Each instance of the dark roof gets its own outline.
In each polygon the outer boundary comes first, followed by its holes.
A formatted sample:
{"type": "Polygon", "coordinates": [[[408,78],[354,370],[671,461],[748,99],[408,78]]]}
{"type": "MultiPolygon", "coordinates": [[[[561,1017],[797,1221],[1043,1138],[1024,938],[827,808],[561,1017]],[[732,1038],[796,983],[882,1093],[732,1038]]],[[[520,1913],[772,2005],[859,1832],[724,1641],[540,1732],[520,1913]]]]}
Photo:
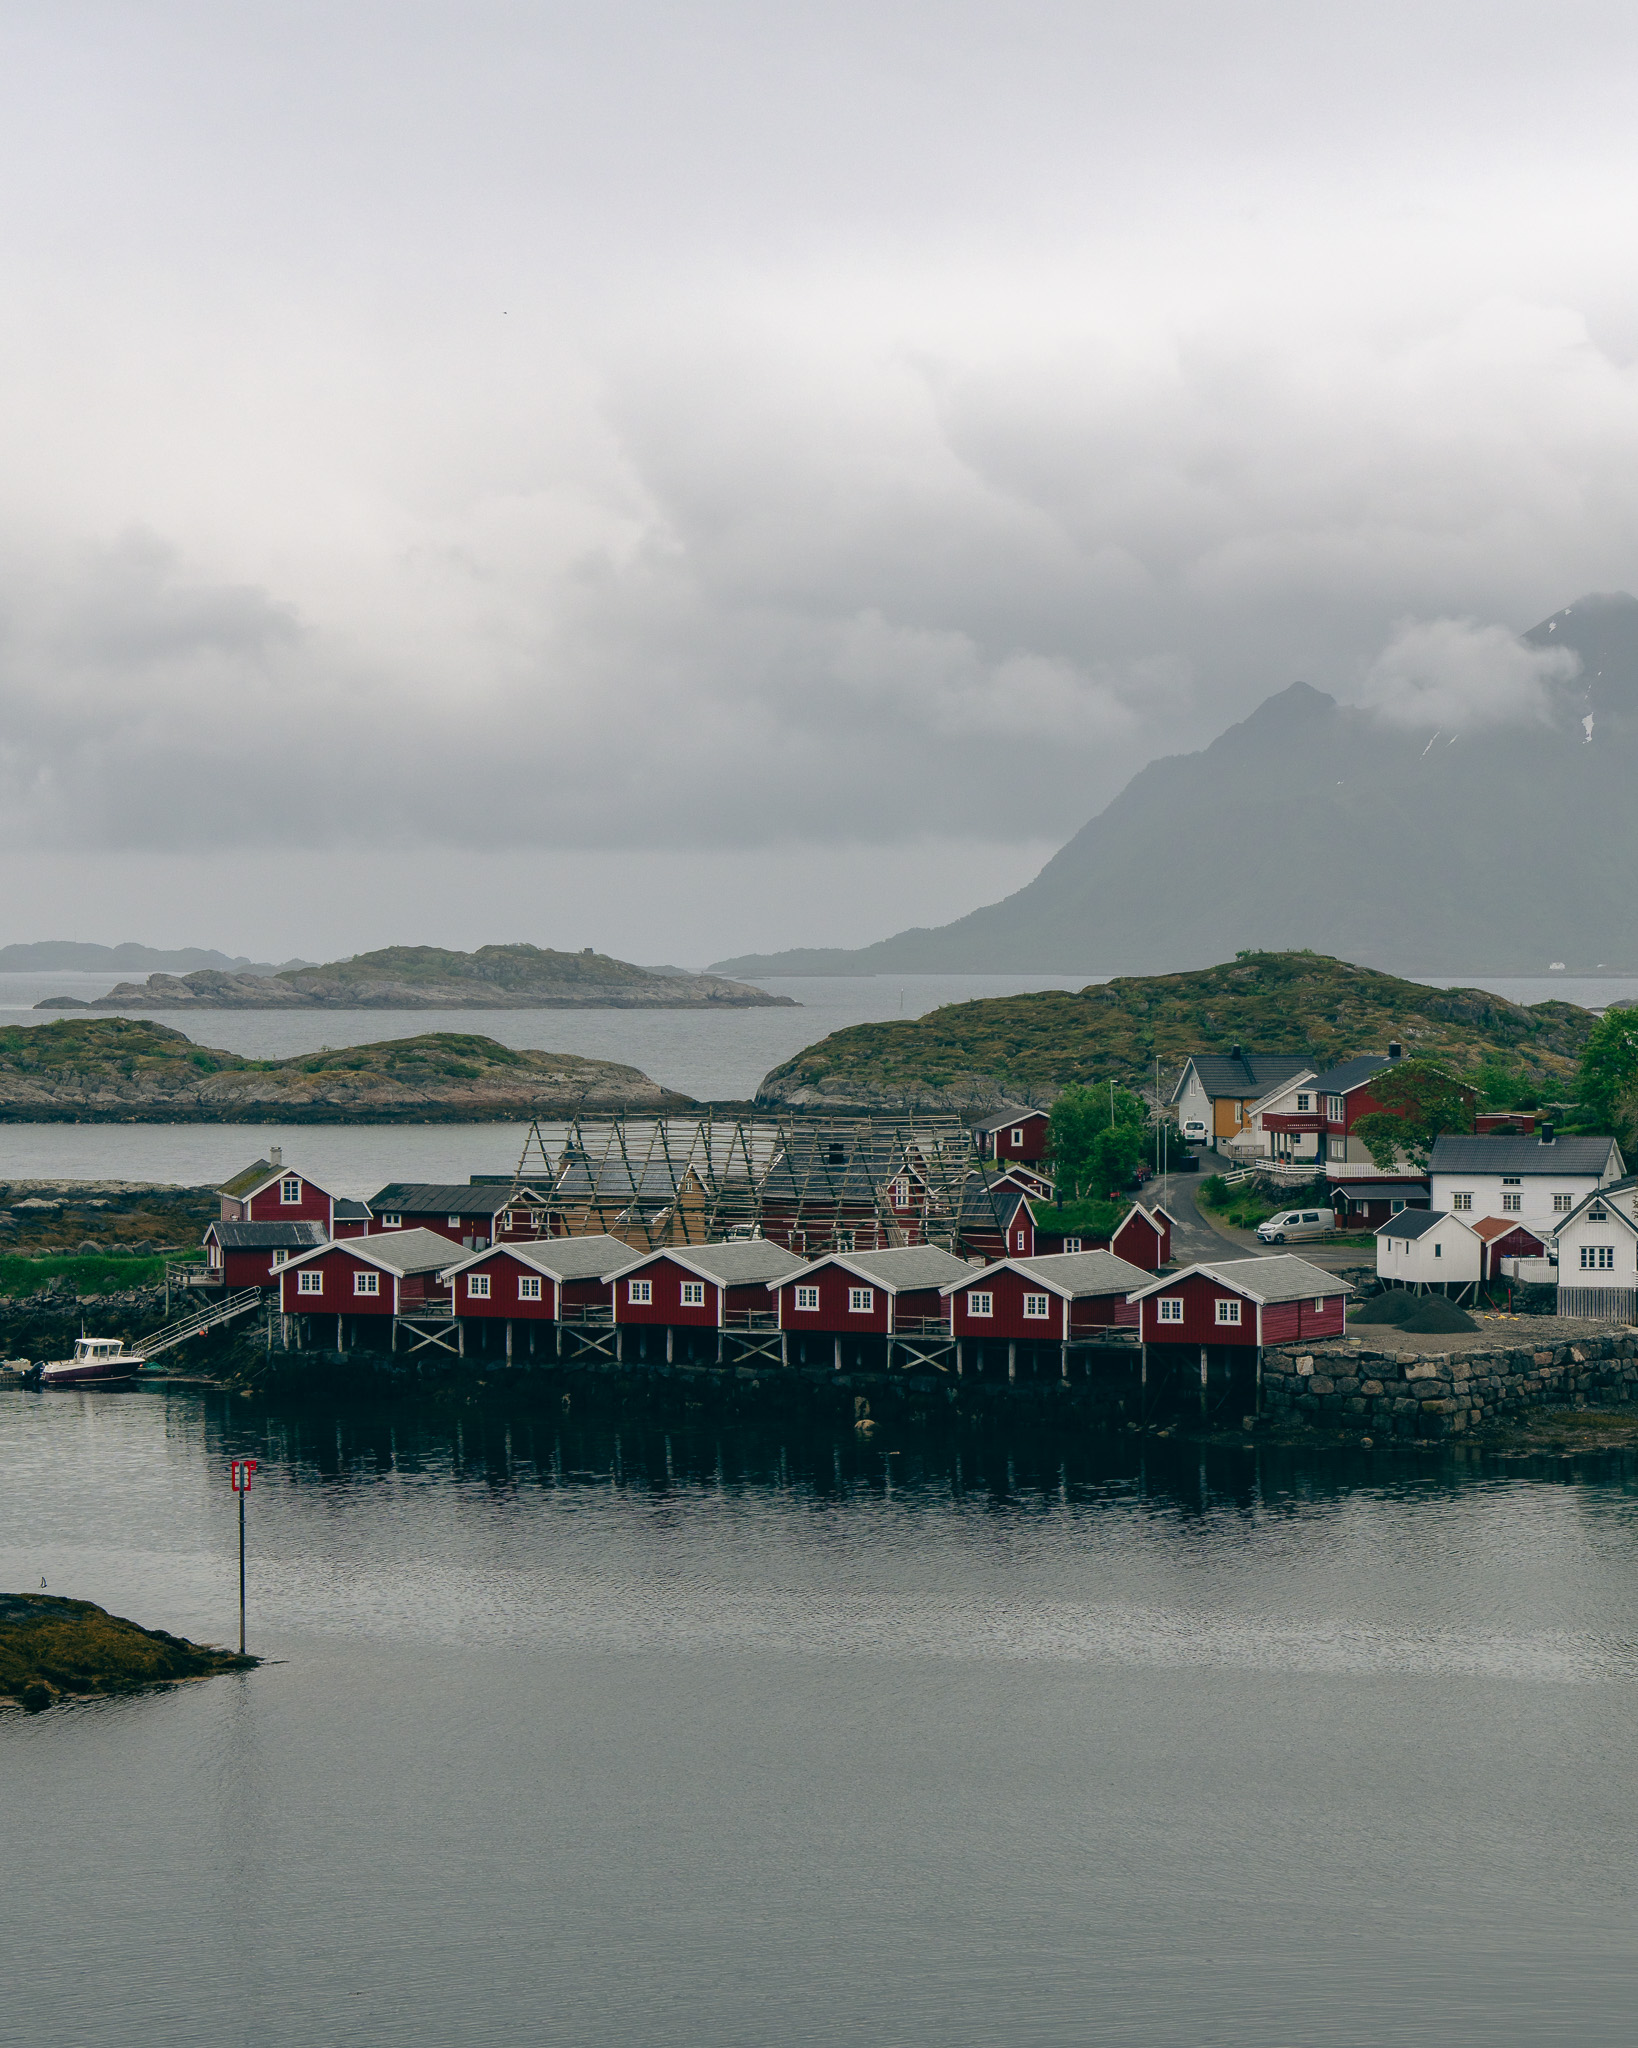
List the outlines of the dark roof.
{"type": "Polygon", "coordinates": [[[1002,1111],[988,1118],[974,1122],[971,1127],[976,1134],[998,1130],[1031,1118],[1050,1116],[1050,1112],[1045,1108],[1022,1105],[1010,1105],[1002,1111]]]}
{"type": "Polygon", "coordinates": [[[1339,1063],[1314,1077],[1313,1085],[1315,1092],[1342,1095],[1359,1086],[1383,1068],[1401,1063],[1390,1060],[1386,1055],[1362,1054],[1339,1063]]]}
{"type": "Polygon", "coordinates": [[[285,1271],[306,1263],[321,1252],[333,1252],[402,1274],[441,1270],[451,1264],[455,1249],[448,1239],[430,1230],[412,1228],[324,1242],[320,1247],[288,1262],[285,1271]]]}
{"type": "Polygon", "coordinates": [[[317,1221],[251,1222],[219,1221],[208,1226],[205,1235],[214,1238],[226,1250],[291,1249],[308,1250],[328,1242],[326,1231],[317,1221]]]}
{"type": "Polygon", "coordinates": [[[1548,1145],[1537,1136],[1445,1134],[1436,1139],[1428,1166],[1432,1173],[1487,1173],[1549,1175],[1598,1175],[1606,1170],[1617,1145],[1613,1136],[1558,1136],[1548,1145]]]}
{"type": "Polygon", "coordinates": [[[805,1256],[767,1239],[748,1239],[691,1246],[663,1247],[647,1253],[633,1250],[622,1271],[667,1258],[712,1282],[727,1286],[763,1284],[776,1285],[802,1272],[809,1264],[805,1256]]]}
{"type": "Polygon", "coordinates": [[[1104,1249],[1084,1252],[1004,1259],[979,1272],[962,1276],[942,1291],[949,1293],[979,1283],[1001,1271],[1016,1272],[1056,1294],[1071,1299],[1127,1293],[1146,1284],[1152,1275],[1104,1249]]]}
{"type": "MultiPolygon", "coordinates": [[[[1418,1239],[1451,1218],[1451,1212],[1425,1209],[1407,1209],[1376,1227],[1376,1236],[1403,1238],[1409,1240],[1418,1239]]],[[[1472,1228],[1463,1219],[1455,1219],[1462,1222],[1462,1228],[1472,1228]]]]}
{"type": "Polygon", "coordinates": [[[604,1233],[539,1240],[506,1242],[450,1260],[444,1271],[464,1271],[506,1255],[557,1281],[605,1279],[642,1255],[631,1244],[604,1233]]]}
{"type": "Polygon", "coordinates": [[[1243,1052],[1239,1057],[1210,1054],[1191,1055],[1171,1099],[1176,1100],[1190,1064],[1208,1096],[1214,1099],[1258,1097],[1312,1069],[1313,1062],[1297,1056],[1271,1056],[1243,1052]]]}
{"type": "Polygon", "coordinates": [[[368,1211],[378,1215],[383,1213],[455,1214],[477,1216],[492,1216],[512,1205],[511,1185],[478,1187],[463,1183],[445,1184],[391,1183],[369,1198],[368,1211]]]}
{"type": "Polygon", "coordinates": [[[1330,1199],[1334,1206],[1340,1194],[1354,1201],[1398,1200],[1426,1204],[1430,1201],[1430,1189],[1424,1181],[1362,1179],[1335,1182],[1330,1189],[1330,1199]]]}
{"type": "Polygon", "coordinates": [[[368,1220],[371,1212],[365,1203],[348,1198],[333,1198],[333,1217],[336,1222],[368,1220]]]}
{"type": "Polygon", "coordinates": [[[1008,1227],[1019,1206],[1029,1199],[1021,1189],[996,1183],[974,1173],[962,1182],[955,1220],[957,1231],[969,1233],[1008,1227]]]}

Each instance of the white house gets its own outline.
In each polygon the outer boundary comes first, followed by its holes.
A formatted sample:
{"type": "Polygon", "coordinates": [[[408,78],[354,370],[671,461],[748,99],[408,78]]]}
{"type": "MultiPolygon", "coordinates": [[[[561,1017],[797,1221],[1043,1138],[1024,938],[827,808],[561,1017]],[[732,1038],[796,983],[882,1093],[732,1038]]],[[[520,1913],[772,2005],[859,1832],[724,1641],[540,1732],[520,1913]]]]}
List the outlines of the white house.
{"type": "Polygon", "coordinates": [[[1623,1177],[1625,1170],[1617,1142],[1609,1136],[1558,1136],[1551,1124],[1542,1124],[1534,1135],[1445,1135],[1437,1139],[1430,1157],[1431,1208],[1476,1220],[1485,1217],[1516,1218],[1538,1231],[1555,1228],[1584,1199],[1623,1177]]]}
{"type": "Polygon", "coordinates": [[[1252,1054],[1236,1044],[1228,1055],[1194,1054],[1187,1059],[1169,1101],[1177,1108],[1180,1129],[1187,1142],[1226,1147],[1243,1133],[1251,1106],[1297,1075],[1311,1073],[1311,1064],[1297,1056],[1252,1054]]]}
{"type": "Polygon", "coordinates": [[[1625,1177],[1584,1198],[1559,1224],[1552,1236],[1557,1252],[1558,1314],[1638,1322],[1638,1178],[1625,1177]]]}
{"type": "Polygon", "coordinates": [[[1459,1216],[1434,1210],[1406,1209],[1381,1224],[1376,1231],[1376,1270],[1383,1282],[1421,1289],[1438,1287],[1448,1294],[1477,1286],[1482,1276],[1485,1244],[1476,1231],[1459,1216]]]}

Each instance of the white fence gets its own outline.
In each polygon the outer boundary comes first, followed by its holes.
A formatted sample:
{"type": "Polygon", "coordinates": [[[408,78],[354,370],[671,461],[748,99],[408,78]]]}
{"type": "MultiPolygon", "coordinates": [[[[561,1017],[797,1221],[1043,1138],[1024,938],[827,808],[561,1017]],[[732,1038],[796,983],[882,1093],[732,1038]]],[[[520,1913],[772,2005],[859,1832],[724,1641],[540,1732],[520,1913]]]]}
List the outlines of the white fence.
{"type": "Polygon", "coordinates": [[[1638,1289],[1585,1287],[1559,1285],[1557,1296],[1557,1313],[1563,1317],[1634,1323],[1638,1323],[1638,1289]]]}

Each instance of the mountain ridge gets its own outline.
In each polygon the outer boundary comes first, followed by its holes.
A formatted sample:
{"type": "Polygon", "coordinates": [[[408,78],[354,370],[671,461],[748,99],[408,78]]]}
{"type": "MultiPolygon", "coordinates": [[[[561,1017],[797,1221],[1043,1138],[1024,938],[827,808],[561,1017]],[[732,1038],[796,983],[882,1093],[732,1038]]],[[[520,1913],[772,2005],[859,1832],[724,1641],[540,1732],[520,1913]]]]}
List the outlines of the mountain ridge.
{"type": "Polygon", "coordinates": [[[1501,973],[1544,972],[1556,960],[1582,971],[1638,963],[1638,938],[1620,874],[1638,857],[1638,827],[1626,795],[1638,773],[1638,600],[1623,592],[1584,596],[1519,637],[1529,646],[1571,646],[1582,672],[1548,688],[1539,723],[1494,723],[1444,740],[1431,727],[1396,724],[1299,681],[1273,694],[1197,752],[1151,760],[1019,890],[941,927],[911,928],[863,948],[806,948],[720,960],[708,971],[741,975],[1005,972],[1144,974],[1207,964],[1230,951],[1312,946],[1396,973],[1501,973]]]}

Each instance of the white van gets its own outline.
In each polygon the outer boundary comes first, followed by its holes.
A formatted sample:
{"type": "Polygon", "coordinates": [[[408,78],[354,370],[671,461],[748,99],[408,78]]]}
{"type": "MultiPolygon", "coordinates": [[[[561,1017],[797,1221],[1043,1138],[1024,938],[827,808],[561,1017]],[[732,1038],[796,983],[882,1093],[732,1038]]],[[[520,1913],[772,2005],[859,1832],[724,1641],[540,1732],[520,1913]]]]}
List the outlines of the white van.
{"type": "Polygon", "coordinates": [[[1321,1238],[1330,1234],[1334,1227],[1334,1217],[1329,1209],[1314,1208],[1286,1211],[1271,1217],[1258,1226],[1256,1234],[1260,1242],[1267,1244],[1282,1244],[1287,1242],[1321,1238]]]}
{"type": "Polygon", "coordinates": [[[1207,1137],[1207,1126],[1204,1120],[1197,1118],[1187,1118],[1182,1121],[1181,1132],[1185,1142],[1191,1144],[1204,1144],[1207,1137]]]}

